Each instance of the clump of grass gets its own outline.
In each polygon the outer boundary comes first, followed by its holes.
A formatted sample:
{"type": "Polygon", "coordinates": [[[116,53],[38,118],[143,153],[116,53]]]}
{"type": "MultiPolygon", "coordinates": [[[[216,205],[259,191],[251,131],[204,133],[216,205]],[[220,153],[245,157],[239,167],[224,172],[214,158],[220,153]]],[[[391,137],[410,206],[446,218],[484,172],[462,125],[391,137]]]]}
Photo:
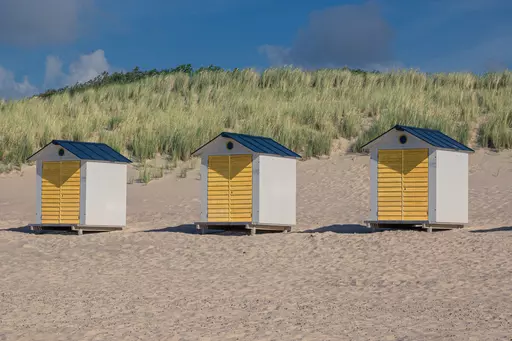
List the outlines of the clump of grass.
{"type": "Polygon", "coordinates": [[[178,177],[182,178],[186,178],[189,171],[192,170],[196,169],[199,159],[195,159],[194,157],[194,159],[190,159],[182,163],[180,167],[179,168],[178,177]]]}
{"type": "Polygon", "coordinates": [[[480,128],[478,141],[481,146],[499,149],[512,147],[512,138],[510,118],[512,105],[512,72],[488,74],[481,76],[464,73],[456,73],[428,75],[420,72],[403,70],[389,73],[358,73],[343,69],[308,71],[292,68],[271,68],[260,74],[252,70],[222,71],[204,71],[192,74],[184,72],[144,78],[134,83],[108,85],[76,92],[67,91],[47,98],[34,98],[0,103],[0,163],[23,164],[27,157],[53,139],[67,139],[104,142],[131,158],[143,162],[160,154],[175,160],[187,160],[193,150],[225,130],[269,136],[308,158],[330,153],[333,139],[343,138],[355,141],[351,149],[358,152],[364,143],[398,123],[438,129],[465,143],[477,122],[484,122],[480,128]]]}

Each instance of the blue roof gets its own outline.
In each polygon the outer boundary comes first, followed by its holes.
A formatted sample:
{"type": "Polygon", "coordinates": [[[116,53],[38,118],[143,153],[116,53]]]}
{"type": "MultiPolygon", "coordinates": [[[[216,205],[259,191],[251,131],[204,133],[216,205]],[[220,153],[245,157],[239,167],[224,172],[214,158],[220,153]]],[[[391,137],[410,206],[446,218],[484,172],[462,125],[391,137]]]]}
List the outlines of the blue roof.
{"type": "MultiPolygon", "coordinates": [[[[73,154],[79,159],[101,161],[119,162],[126,163],[131,163],[132,161],[122,155],[113,149],[109,146],[103,143],[83,142],[74,141],[58,140],[52,140],[50,143],[55,145],[59,145],[73,154]]],[[[34,154],[35,156],[39,151],[34,154]]]]}
{"type": "Polygon", "coordinates": [[[374,139],[366,144],[365,146],[376,140],[391,130],[394,129],[401,131],[404,131],[418,138],[435,147],[446,149],[456,150],[463,151],[474,152],[474,150],[464,145],[438,130],[423,128],[414,127],[401,125],[395,125],[395,126],[383,134],[374,139]]]}
{"type": "Polygon", "coordinates": [[[267,137],[257,136],[242,134],[227,132],[223,132],[207,143],[196,150],[191,154],[194,154],[208,144],[220,136],[223,137],[232,139],[239,143],[245,147],[256,153],[269,154],[281,156],[286,157],[290,157],[301,158],[300,155],[285,147],[272,139],[267,137]]]}

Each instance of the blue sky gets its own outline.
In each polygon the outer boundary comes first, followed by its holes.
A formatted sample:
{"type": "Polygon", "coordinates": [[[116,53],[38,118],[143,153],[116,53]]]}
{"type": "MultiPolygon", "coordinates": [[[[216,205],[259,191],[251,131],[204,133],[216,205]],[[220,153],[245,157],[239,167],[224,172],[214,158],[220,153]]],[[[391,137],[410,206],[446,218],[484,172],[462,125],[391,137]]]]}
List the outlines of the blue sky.
{"type": "Polygon", "coordinates": [[[309,69],[344,66],[383,70],[395,68],[412,68],[427,72],[469,71],[474,72],[497,71],[512,67],[512,0],[373,0],[369,1],[299,0],[109,0],[0,0],[0,98],[20,98],[51,88],[88,80],[103,71],[131,70],[135,66],[145,69],[172,67],[190,62],[195,67],[212,64],[227,68],[255,68],[260,70],[270,66],[293,65],[309,69]]]}

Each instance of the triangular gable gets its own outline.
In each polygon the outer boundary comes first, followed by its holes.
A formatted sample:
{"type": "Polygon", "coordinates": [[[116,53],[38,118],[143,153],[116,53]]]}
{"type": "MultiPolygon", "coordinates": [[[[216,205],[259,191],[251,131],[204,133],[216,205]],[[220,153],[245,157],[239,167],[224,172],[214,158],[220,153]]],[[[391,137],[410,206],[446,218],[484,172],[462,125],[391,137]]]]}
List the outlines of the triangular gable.
{"type": "Polygon", "coordinates": [[[301,158],[301,156],[270,138],[266,137],[234,133],[226,132],[222,132],[214,138],[197,149],[191,154],[194,156],[200,155],[205,147],[214,141],[221,137],[231,139],[237,142],[241,145],[255,153],[275,155],[285,157],[301,158]]]}
{"type": "Polygon", "coordinates": [[[106,161],[120,163],[129,163],[133,162],[107,145],[103,143],[84,142],[60,140],[53,140],[28,158],[27,161],[43,160],[42,152],[53,146],[59,146],[78,159],[83,160],[102,161],[106,161]]]}
{"type": "Polygon", "coordinates": [[[377,143],[380,139],[393,130],[402,131],[406,132],[419,139],[431,145],[431,146],[443,149],[453,150],[467,152],[474,152],[474,150],[455,140],[449,136],[443,133],[438,130],[423,128],[413,127],[401,125],[396,125],[377,137],[373,139],[361,147],[363,149],[367,149],[377,143]]]}
{"type": "MultiPolygon", "coordinates": [[[[53,160],[57,157],[51,154],[57,154],[58,152],[59,151],[55,148],[59,147],[53,143],[53,141],[48,143],[29,157],[28,157],[26,161],[31,161],[29,162],[41,160],[44,161],[49,160],[53,160]]],[[[81,159],[75,155],[71,152],[65,148],[61,147],[65,150],[66,154],[65,160],[66,159],[68,160],[72,159],[79,160],[81,159]]]]}

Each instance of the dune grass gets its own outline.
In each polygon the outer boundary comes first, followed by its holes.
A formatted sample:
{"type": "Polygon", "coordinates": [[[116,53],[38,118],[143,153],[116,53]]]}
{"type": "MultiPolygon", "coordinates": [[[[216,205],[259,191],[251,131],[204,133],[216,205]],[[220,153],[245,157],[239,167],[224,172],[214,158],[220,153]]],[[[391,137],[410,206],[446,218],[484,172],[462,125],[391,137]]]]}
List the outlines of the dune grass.
{"type": "Polygon", "coordinates": [[[157,153],[174,160],[187,160],[193,150],[224,130],[269,136],[307,157],[330,154],[333,139],[344,138],[352,141],[351,150],[358,152],[364,143],[398,123],[438,129],[467,144],[473,131],[478,131],[476,140],[480,146],[502,149],[512,147],[512,73],[508,72],[480,76],[462,73],[429,75],[413,71],[399,71],[391,73],[354,73],[348,70],[322,70],[307,72],[290,68],[266,69],[262,74],[249,70],[200,72],[191,76],[185,73],[151,77],[131,84],[113,85],[72,94],[65,93],[46,98],[35,98],[0,103],[0,159],[2,163],[20,165],[35,151],[53,139],[64,139],[105,142],[129,157],[141,161],[154,158],[157,153]]]}

